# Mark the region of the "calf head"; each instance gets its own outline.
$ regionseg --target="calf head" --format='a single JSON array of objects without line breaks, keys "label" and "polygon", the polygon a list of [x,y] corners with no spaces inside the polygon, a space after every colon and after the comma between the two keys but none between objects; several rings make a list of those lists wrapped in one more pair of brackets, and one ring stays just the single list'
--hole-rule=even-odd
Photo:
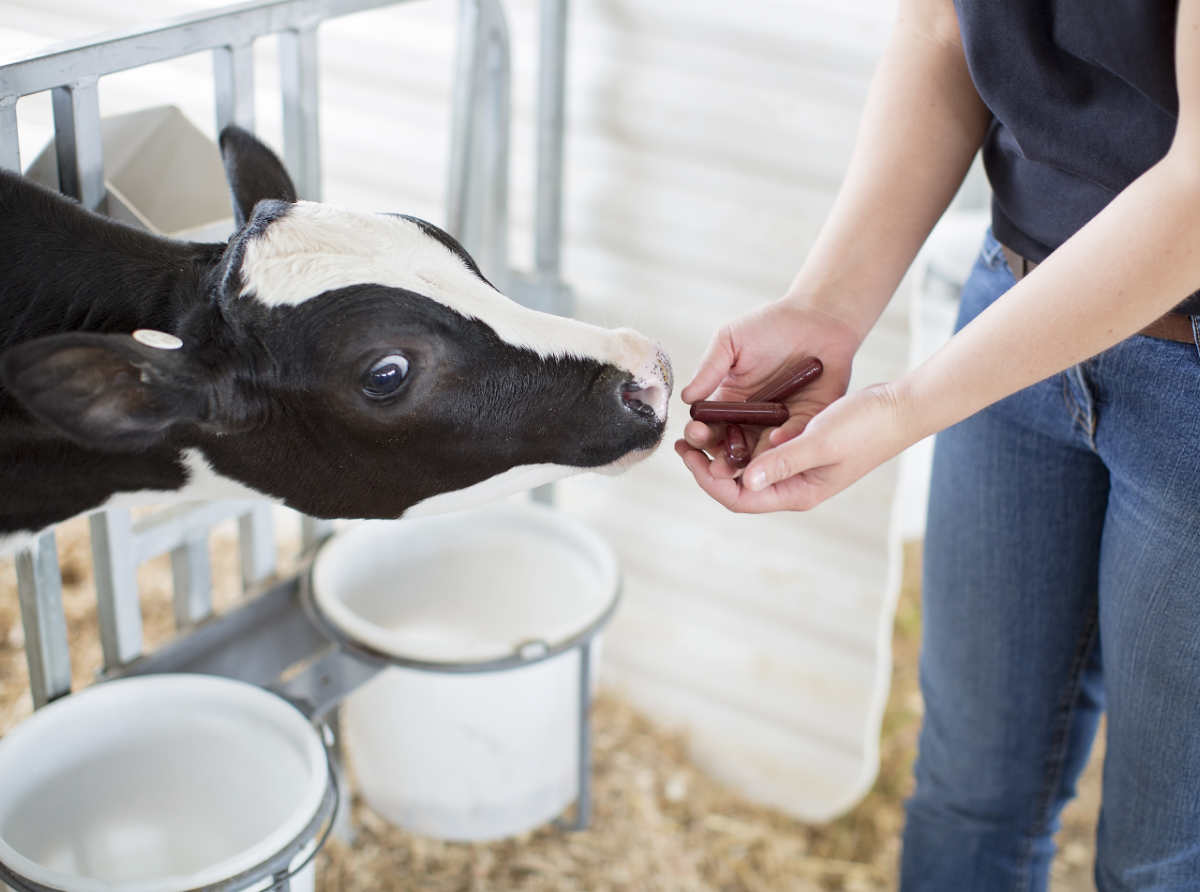
[{"label": "calf head", "polygon": [[419,511],[459,507],[584,470],[618,470],[651,453],[663,436],[671,378],[669,363],[658,345],[632,330],[608,330],[526,309],[498,294],[454,238],[427,222],[401,215],[369,214],[299,200],[278,158],[246,132],[230,127],[221,138],[239,228],[223,252],[211,247],[199,299],[184,303],[172,332],[182,344],[127,334],[69,333],[34,339],[7,351],[0,360],[2,382],[27,410],[78,444],[106,451],[176,451],[187,474],[212,473],[319,517],[398,517],[419,504]]}]

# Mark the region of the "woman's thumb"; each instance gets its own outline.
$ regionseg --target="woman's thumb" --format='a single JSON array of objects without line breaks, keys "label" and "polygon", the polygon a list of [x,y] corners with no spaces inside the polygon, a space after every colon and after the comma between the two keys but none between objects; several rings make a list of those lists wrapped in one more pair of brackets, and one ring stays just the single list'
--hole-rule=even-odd
[{"label": "woman's thumb", "polygon": [[708,397],[714,392],[728,374],[733,364],[733,355],[723,336],[724,332],[720,332],[713,338],[701,359],[691,380],[680,393],[683,402],[690,404]]}]

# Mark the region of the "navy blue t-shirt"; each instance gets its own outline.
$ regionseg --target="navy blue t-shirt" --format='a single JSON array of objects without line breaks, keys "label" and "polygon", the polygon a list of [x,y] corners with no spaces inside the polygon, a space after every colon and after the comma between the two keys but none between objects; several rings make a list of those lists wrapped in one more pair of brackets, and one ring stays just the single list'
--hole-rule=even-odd
[{"label": "navy blue t-shirt", "polygon": [[976,88],[994,116],[983,146],[983,160],[993,192],[993,232],[999,241],[1026,258],[1039,263],[1107,205],[1113,197],[1164,156],[1173,140],[1178,112],[1174,51],[1177,0],[955,0],[968,67]]}]

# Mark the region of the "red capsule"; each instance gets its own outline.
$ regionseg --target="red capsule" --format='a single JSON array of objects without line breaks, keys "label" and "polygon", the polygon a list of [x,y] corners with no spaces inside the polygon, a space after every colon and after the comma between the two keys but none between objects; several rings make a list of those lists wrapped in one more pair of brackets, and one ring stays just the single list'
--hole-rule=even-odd
[{"label": "red capsule", "polygon": [[787,370],[759,391],[749,397],[748,402],[781,402],[821,376],[823,369],[822,363],[817,357],[808,357],[797,365]]},{"label": "red capsule", "polygon": [[760,426],[780,426],[788,420],[789,412],[784,404],[773,402],[742,402],[700,401],[691,406],[690,412],[692,419],[707,423],[749,424]]},{"label": "red capsule", "polygon": [[730,465],[736,469],[744,469],[751,461],[752,453],[742,429],[738,424],[729,424],[726,428],[726,434],[725,455]]}]

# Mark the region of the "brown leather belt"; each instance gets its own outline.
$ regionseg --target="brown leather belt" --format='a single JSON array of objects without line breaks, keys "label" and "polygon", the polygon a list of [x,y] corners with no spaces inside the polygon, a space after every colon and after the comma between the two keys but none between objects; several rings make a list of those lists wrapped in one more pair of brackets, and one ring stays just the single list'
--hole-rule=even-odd
[{"label": "brown leather belt", "polygon": [[[1142,335],[1186,343],[1197,343],[1191,316],[1177,313],[1167,313],[1147,326],[1138,333]],[[1037,266],[1036,262],[1030,261],[1005,246],[1001,246],[1006,259],[1016,281],[1020,280]]]}]

